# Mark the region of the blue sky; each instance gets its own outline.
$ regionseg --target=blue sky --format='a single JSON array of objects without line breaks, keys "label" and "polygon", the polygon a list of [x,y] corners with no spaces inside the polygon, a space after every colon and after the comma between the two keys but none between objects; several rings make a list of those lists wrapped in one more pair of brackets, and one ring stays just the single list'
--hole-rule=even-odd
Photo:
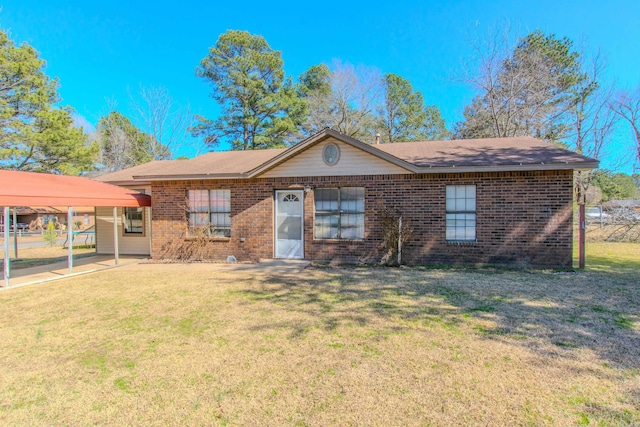
[{"label": "blue sky", "polygon": [[[608,78],[624,89],[640,85],[640,0],[580,1],[395,1],[253,2],[249,1],[205,2],[112,1],[108,2],[10,0],[1,7],[0,24],[17,43],[26,42],[36,48],[47,62],[47,73],[60,79],[63,104],[69,105],[94,126],[107,110],[107,99],[117,100],[122,113],[128,114],[129,92],[135,93],[141,85],[165,86],[177,102],[191,105],[193,112],[214,118],[218,110],[206,83],[195,76],[195,68],[221,34],[229,29],[240,29],[263,35],[273,48],[282,51],[286,73],[295,77],[313,65],[339,59],[346,62],[378,67],[383,73],[396,73],[410,80],[415,88],[423,93],[427,103],[438,105],[450,126],[461,119],[464,107],[474,95],[471,88],[455,79],[473,55],[466,40],[470,31],[482,35],[507,21],[519,36],[539,28],[546,33],[568,37],[578,44],[585,39],[591,49],[603,49],[609,65]],[[602,166],[631,171],[631,163],[620,166],[615,160],[632,148],[630,133],[624,129],[616,139],[617,148]],[[194,153],[185,147],[182,154]]]}]

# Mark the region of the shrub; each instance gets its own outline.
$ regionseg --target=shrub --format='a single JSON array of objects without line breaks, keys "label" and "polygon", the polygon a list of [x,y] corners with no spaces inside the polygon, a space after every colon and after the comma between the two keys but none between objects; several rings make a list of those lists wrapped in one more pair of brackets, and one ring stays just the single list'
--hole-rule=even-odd
[{"label": "shrub", "polygon": [[50,244],[51,248],[54,245],[57,239],[58,235],[55,225],[53,221],[50,221],[47,226],[45,230],[43,232],[43,239]]}]

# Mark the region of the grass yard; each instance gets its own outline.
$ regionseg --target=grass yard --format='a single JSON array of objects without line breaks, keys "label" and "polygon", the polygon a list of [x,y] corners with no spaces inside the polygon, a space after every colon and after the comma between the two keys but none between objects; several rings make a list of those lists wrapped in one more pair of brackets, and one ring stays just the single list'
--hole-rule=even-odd
[{"label": "grass yard", "polygon": [[294,426],[363,425],[483,425],[640,425],[640,246],[631,244],[589,243],[589,259],[598,260],[593,269],[575,274],[542,271],[390,269],[384,268],[309,268],[296,275],[273,275],[263,272],[221,272],[219,266],[207,264],[180,265],[140,264],[0,293],[0,423],[4,425],[290,425]]},{"label": "grass yard", "polygon": [[[52,264],[57,262],[66,261],[68,256],[68,249],[63,248],[59,244],[52,246],[44,246],[29,248],[18,248],[19,259],[13,259],[11,262],[11,269],[15,270],[43,265]],[[76,259],[95,255],[96,251],[95,247],[81,246],[74,246],[73,250],[73,254]],[[0,272],[4,267],[1,259],[4,259],[4,249],[0,249]],[[9,252],[12,259],[14,256],[13,245]]]},{"label": "grass yard", "polygon": [[[38,235],[32,235],[28,236],[23,236],[19,238],[18,249],[18,259],[13,259],[15,256],[13,249],[13,237],[10,243],[9,255],[12,259],[11,264],[11,269],[17,270],[22,268],[35,267],[41,265],[45,265],[67,260],[68,253],[68,249],[57,243],[52,246],[24,247],[23,244],[27,243],[42,242],[42,236]],[[80,258],[95,255],[96,251],[95,247],[80,245],[74,245],[73,250],[73,257]],[[5,268],[1,260],[4,259],[4,247],[0,247],[0,272]],[[0,233],[0,242],[4,238]]]}]

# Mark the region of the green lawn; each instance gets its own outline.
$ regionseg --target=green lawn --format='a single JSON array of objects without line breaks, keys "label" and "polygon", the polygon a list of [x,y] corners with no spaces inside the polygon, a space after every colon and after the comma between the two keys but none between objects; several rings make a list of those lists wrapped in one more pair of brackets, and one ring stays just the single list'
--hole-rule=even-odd
[{"label": "green lawn", "polygon": [[0,364],[0,422],[4,425],[278,425],[307,426],[346,425],[536,425],[640,425],[640,309],[638,244],[591,244],[587,247],[589,268],[584,272],[522,271],[479,269],[308,268],[296,275],[273,275],[262,272],[226,272],[211,264],[142,264],[1,292]]},{"label": "green lawn", "polygon": [[[640,273],[640,243],[623,243],[592,241],[586,241],[587,254],[586,261],[586,270],[598,271],[615,273],[620,270],[634,270]],[[574,265],[578,266],[577,244],[574,248],[575,255]]]}]

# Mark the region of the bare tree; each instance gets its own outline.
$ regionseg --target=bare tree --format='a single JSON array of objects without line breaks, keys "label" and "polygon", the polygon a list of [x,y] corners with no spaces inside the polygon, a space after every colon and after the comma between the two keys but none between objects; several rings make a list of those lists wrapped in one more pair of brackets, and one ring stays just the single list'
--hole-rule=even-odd
[{"label": "bare tree", "polygon": [[335,121],[332,126],[340,132],[353,137],[365,138],[373,133],[374,121],[374,113],[383,93],[382,76],[378,69],[362,66],[355,67],[349,63],[345,64],[334,60],[332,78],[332,101]]},{"label": "bare tree", "polygon": [[[582,60],[580,65],[586,76],[576,87],[573,105],[569,112],[568,131],[567,137],[570,142],[570,146],[578,153],[597,159],[604,155],[609,144],[617,122],[617,116],[611,107],[614,91],[613,86],[604,86],[599,83],[606,68],[606,63],[599,51],[591,58]],[[578,202],[585,202],[587,197],[592,175],[592,171],[581,171],[576,173],[576,198]],[[580,56],[586,59],[586,54]]]},{"label": "bare tree", "polygon": [[508,27],[499,32],[494,32],[481,41],[470,38],[470,44],[476,54],[477,67],[467,65],[466,69],[476,69],[475,74],[465,74],[462,79],[477,89],[479,93],[465,110],[465,121],[459,124],[456,131],[459,137],[467,138],[480,137],[503,137],[529,135],[555,142],[563,137],[565,129],[564,116],[571,106],[572,97],[571,90],[582,78],[577,60],[578,54],[572,50],[572,43],[568,38],[557,39],[552,35],[546,35],[539,31],[535,31],[513,43]]},{"label": "bare tree", "polygon": [[615,112],[630,125],[636,141],[636,159],[640,165],[640,86],[634,91],[626,91],[619,94],[616,100],[612,103],[612,107]]},{"label": "bare tree", "polygon": [[330,127],[349,136],[366,140],[374,134],[375,122],[375,113],[383,95],[382,75],[377,69],[360,65],[356,66],[334,59],[328,78],[330,90],[302,90],[303,96],[307,101],[308,117],[302,126],[303,132],[308,135],[316,132],[326,127]]},{"label": "bare tree", "polygon": [[194,151],[197,156],[203,149],[202,145],[192,138],[188,130],[195,122],[189,105],[183,107],[172,98],[167,89],[161,86],[140,87],[138,98],[130,94],[131,105],[136,114],[134,121],[140,125],[141,130],[153,137],[150,148],[153,159],[164,159],[173,157],[177,151],[184,151],[187,147]]}]

